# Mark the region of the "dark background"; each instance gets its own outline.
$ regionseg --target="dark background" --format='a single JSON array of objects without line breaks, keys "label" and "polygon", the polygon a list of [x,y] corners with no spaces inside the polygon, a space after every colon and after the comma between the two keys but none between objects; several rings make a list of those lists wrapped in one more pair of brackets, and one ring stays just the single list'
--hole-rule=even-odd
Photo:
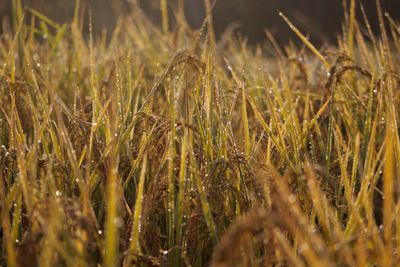
[{"label": "dark background", "polygon": [[[213,11],[215,28],[219,36],[232,22],[238,22],[240,26],[240,32],[244,35],[253,43],[259,42],[265,39],[265,29],[270,30],[281,44],[294,37],[293,33],[278,15],[280,11],[287,15],[304,33],[308,33],[314,42],[319,43],[334,41],[341,30],[343,19],[343,10],[342,0],[216,0]],[[127,0],[81,0],[85,10],[92,9],[94,30],[98,32],[105,27],[112,29],[118,16],[129,13],[131,6]],[[71,0],[24,0],[25,4],[39,10],[59,22],[69,21],[72,16],[75,1]],[[205,13],[203,0],[184,0],[186,17],[187,21],[194,27],[201,25]],[[142,7],[152,20],[158,23],[160,19],[159,0],[139,0]],[[389,13],[395,20],[400,19],[400,0],[382,0],[383,9]],[[356,1],[363,4],[373,27],[377,31],[377,20],[375,0]],[[4,18],[11,13],[11,0],[0,0],[0,17]],[[177,0],[168,0],[170,7],[176,6]],[[359,18],[361,13],[358,5]]]}]

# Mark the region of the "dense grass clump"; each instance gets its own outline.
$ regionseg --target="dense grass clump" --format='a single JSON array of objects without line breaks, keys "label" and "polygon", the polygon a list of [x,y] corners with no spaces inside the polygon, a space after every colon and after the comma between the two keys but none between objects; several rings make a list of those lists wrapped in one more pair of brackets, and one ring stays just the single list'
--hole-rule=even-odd
[{"label": "dense grass clump", "polygon": [[[400,91],[399,74],[400,26],[378,8],[381,36],[373,36],[367,18],[357,23],[355,1],[349,2],[349,11],[343,24],[344,31],[336,46],[314,47],[285,16],[281,15],[304,45],[298,48],[292,45],[280,49],[269,33],[271,45],[248,47],[246,41],[228,32],[219,40],[214,38],[211,15],[196,32],[188,27],[179,9],[174,12],[176,24],[172,29],[167,4],[163,1],[163,30],[152,24],[136,6],[131,16],[121,20],[110,41],[103,37],[83,37],[82,21],[78,5],[72,23],[59,25],[36,11],[22,8],[19,1],[15,0],[13,24],[6,26],[0,40],[0,175],[1,265],[18,266],[219,266],[391,266],[400,264],[400,143],[399,139]],[[209,14],[212,6],[206,1]]]}]

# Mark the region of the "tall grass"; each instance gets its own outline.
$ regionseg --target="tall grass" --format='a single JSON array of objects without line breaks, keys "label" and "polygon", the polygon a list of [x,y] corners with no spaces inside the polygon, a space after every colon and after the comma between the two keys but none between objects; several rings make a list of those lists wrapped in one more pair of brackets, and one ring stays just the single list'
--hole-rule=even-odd
[{"label": "tall grass", "polygon": [[[400,144],[398,123],[400,112],[399,76],[400,26],[376,4],[382,35],[374,37],[367,16],[358,22],[355,15],[364,9],[351,1],[343,23],[344,32],[336,44],[316,48],[285,14],[280,15],[304,45],[279,47],[268,32],[271,43],[252,47],[243,39],[228,33],[219,41],[214,36],[210,1],[204,1],[208,15],[200,30],[187,29],[181,12],[169,12],[166,1],[160,1],[163,19],[162,30],[152,24],[140,10],[135,8],[130,16],[121,19],[110,40],[100,36],[84,36],[82,30],[84,26],[78,1],[73,22],[60,25],[36,11],[23,7],[19,0],[14,0],[12,25],[3,24],[4,32],[0,39],[0,169],[1,265],[15,266],[272,266],[392,266],[400,264],[399,248],[400,240],[399,168]],[[179,16],[173,29],[171,13]],[[90,24],[90,32],[97,26]]]}]

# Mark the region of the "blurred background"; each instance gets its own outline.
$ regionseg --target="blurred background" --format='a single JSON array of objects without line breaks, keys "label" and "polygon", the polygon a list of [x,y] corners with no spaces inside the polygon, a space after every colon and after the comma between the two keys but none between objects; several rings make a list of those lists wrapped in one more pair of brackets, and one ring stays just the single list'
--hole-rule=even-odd
[{"label": "blurred background", "polygon": [[[334,41],[341,30],[343,18],[343,2],[339,0],[216,0],[213,10],[215,28],[218,36],[232,23],[239,26],[239,32],[246,37],[252,43],[262,42],[266,37],[265,29],[270,30],[281,45],[294,37],[293,33],[278,15],[280,10],[287,15],[304,33],[308,33],[312,41],[318,44]],[[95,32],[99,32],[104,28],[112,29],[115,25],[116,21],[119,16],[128,14],[133,5],[132,1],[138,1],[140,5],[155,23],[160,23],[159,0],[81,0],[82,5],[86,11],[90,8],[93,14],[93,23]],[[73,14],[75,1],[71,0],[22,0],[26,5],[38,10],[58,22],[64,22],[70,20]],[[177,6],[178,1],[185,4],[185,15],[187,20],[192,27],[199,27],[204,19],[204,0],[168,0],[170,10]],[[375,0],[359,0],[358,3],[362,3],[367,13],[373,27],[377,31],[377,20]],[[381,0],[384,9],[397,21],[400,17],[400,0]],[[11,0],[0,0],[0,16],[3,22],[5,17],[9,16],[11,11]],[[358,12],[361,19],[361,13],[358,5]]]}]

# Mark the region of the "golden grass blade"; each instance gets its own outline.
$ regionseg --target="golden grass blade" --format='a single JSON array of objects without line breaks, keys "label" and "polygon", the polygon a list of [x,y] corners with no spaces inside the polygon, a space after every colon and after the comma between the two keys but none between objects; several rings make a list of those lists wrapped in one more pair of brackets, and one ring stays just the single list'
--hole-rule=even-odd
[{"label": "golden grass blade", "polygon": [[[147,153],[143,157],[142,166],[137,190],[137,194],[135,203],[135,207],[133,217],[133,225],[131,231],[130,243],[129,248],[129,254],[138,255],[141,253],[140,241],[141,225],[143,223],[142,212],[143,207],[144,187],[146,173],[147,163]],[[126,260],[129,267],[129,261],[133,260],[134,256],[128,255]]]},{"label": "golden grass blade", "polygon": [[279,14],[285,21],[294,32],[301,40],[311,51],[317,57],[317,59],[318,57],[325,67],[327,71],[330,70],[331,66],[328,62],[320,53],[315,47],[313,44],[311,44],[309,40],[297,29],[283,13],[279,13]]}]

